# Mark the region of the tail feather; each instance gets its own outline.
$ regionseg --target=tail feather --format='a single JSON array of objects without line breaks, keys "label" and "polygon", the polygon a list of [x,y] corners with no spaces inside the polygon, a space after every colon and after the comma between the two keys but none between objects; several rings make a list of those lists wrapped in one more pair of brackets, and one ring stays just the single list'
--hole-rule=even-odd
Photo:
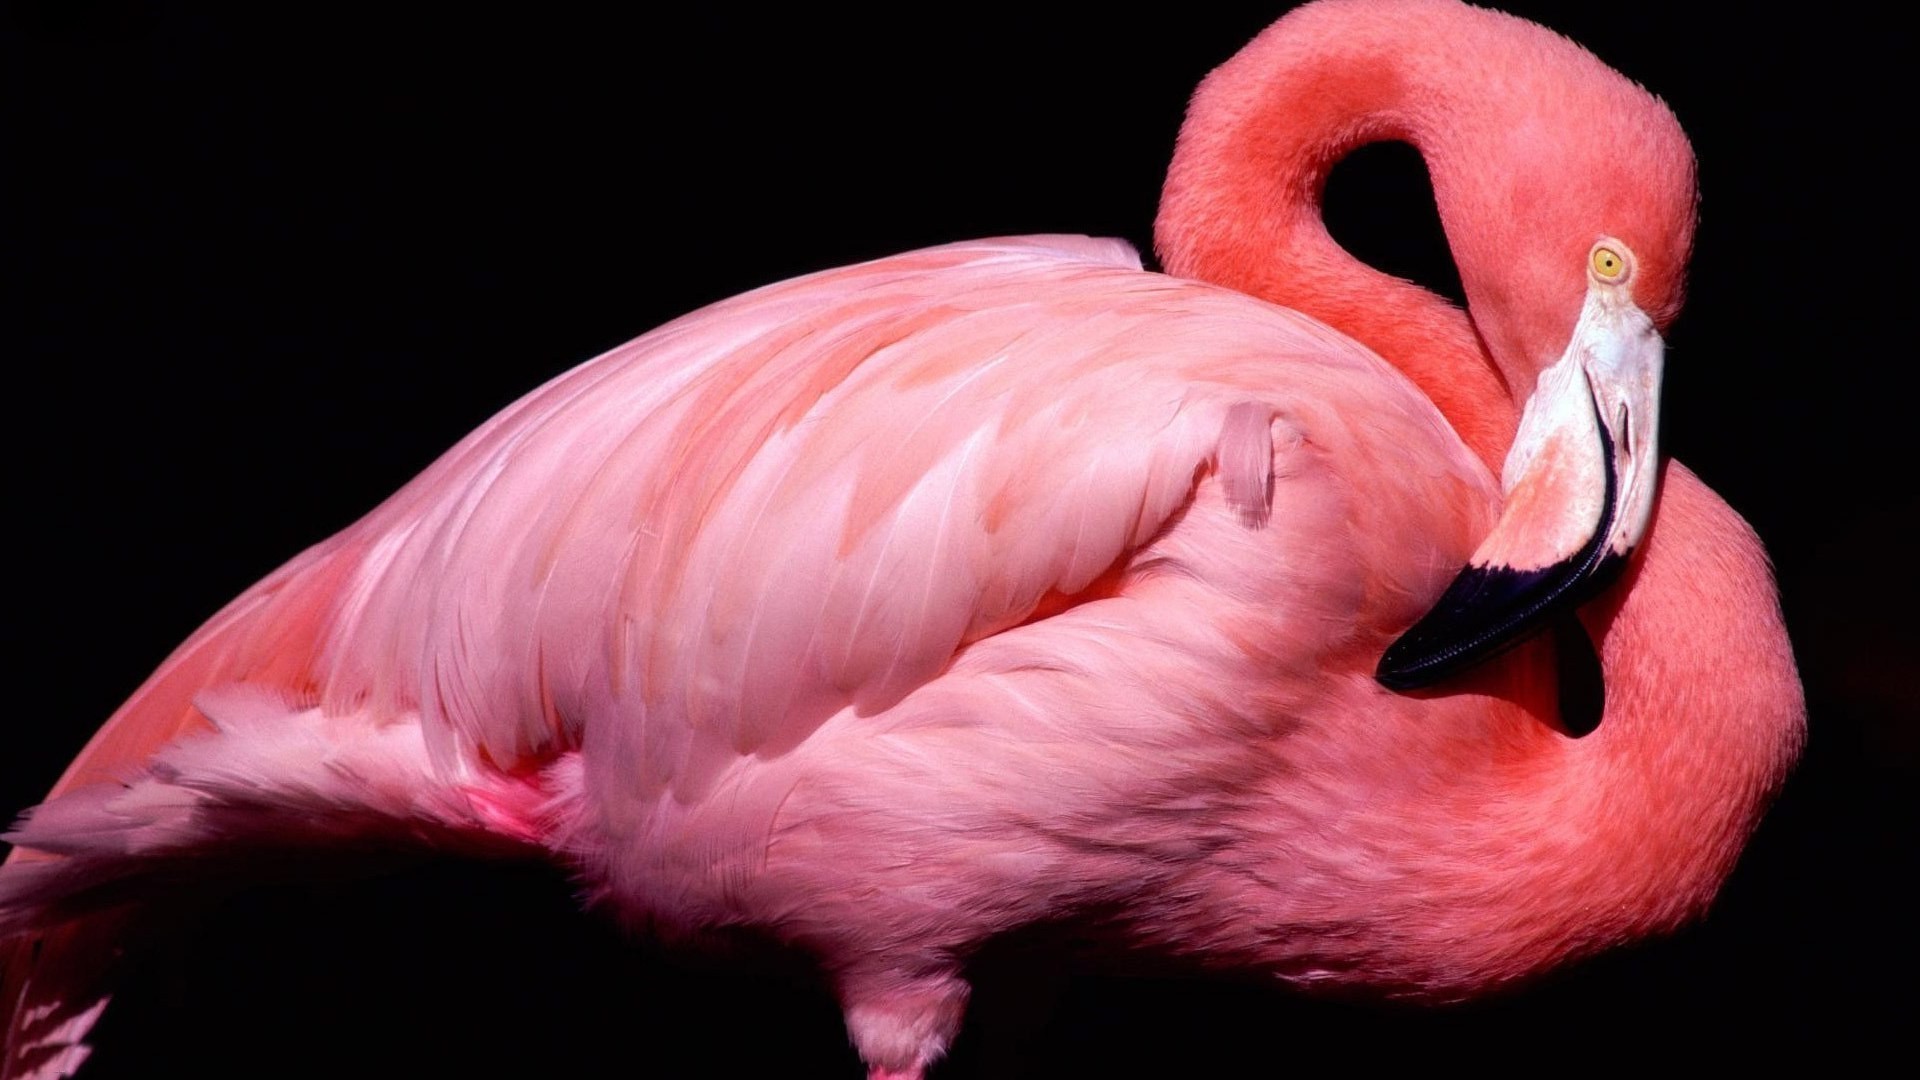
[{"label": "tail feather", "polygon": [[117,965],[129,915],[123,911],[108,911],[43,931],[0,941],[0,1008],[10,1019],[0,1038],[0,1078],[7,1080],[58,1080],[72,1076],[90,1054],[85,1039],[108,1003],[111,974]]},{"label": "tail feather", "polygon": [[[140,903],[129,903],[156,864],[132,853],[192,848],[190,832],[166,843],[156,832],[193,820],[188,805],[169,815],[149,806],[134,816],[150,827],[146,831],[119,820],[109,807],[138,785],[165,747],[215,730],[195,699],[208,687],[239,681],[298,687],[324,624],[329,592],[354,564],[353,550],[338,538],[298,556],[217,614],[176,650],[99,729],[57,782],[45,802],[6,837],[17,845],[0,870],[0,1080],[43,1080],[71,1075],[88,1054],[84,1039],[107,1002],[107,985],[128,930],[140,922]],[[182,788],[169,793],[150,785],[145,793],[196,802],[204,799]]]},{"label": "tail feather", "polygon": [[432,767],[416,715],[325,715],[315,704],[313,663],[347,580],[364,554],[351,530],[299,556],[227,606],[176,650],[94,736],[40,806],[31,809],[5,838],[15,844],[0,877],[0,1080],[39,1080],[70,1075],[86,1056],[85,1036],[105,1006],[117,957],[131,939],[198,887],[251,881],[320,850],[354,854],[426,849],[509,856],[542,852],[556,803],[547,774],[505,775],[481,768],[453,778]]},{"label": "tail feather", "polygon": [[354,715],[329,717],[262,688],[232,687],[201,695],[197,705],[210,727],[162,746],[131,778],[69,789],[28,812],[6,838],[18,847],[0,873],[0,1018],[6,1022],[0,1080],[65,1077],[86,1057],[84,1038],[105,1005],[117,951],[152,917],[156,897],[171,903],[208,887],[258,880],[264,866],[284,867],[283,853],[331,852],[349,855],[427,850],[510,857],[545,853],[542,836],[556,835],[554,785],[571,764],[523,777],[486,773],[451,781],[435,772],[416,724]]},{"label": "tail feather", "polygon": [[310,665],[327,626],[336,592],[357,563],[358,550],[345,533],[296,557],[223,608],[175,650],[93,736],[53,788],[50,798],[93,784],[118,782],[137,772],[159,750],[180,737],[210,730],[197,699],[210,687],[241,684],[299,688],[312,683]]}]

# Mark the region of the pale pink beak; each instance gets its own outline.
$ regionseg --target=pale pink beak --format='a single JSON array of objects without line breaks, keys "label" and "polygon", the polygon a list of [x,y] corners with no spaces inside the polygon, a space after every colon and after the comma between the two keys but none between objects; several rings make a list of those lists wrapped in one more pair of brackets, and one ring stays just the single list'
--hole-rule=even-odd
[{"label": "pale pink beak", "polygon": [[[1611,278],[1590,268],[1588,294],[1568,346],[1560,359],[1543,370],[1526,406],[1501,478],[1506,499],[1499,521],[1433,608],[1385,651],[1375,676],[1396,691],[1426,686],[1464,670],[1546,626],[1554,615],[1568,611],[1606,586],[1647,531],[1657,491],[1657,418],[1664,345],[1650,318],[1632,300],[1630,255]],[[1602,240],[1593,252],[1626,252],[1617,241]]]}]

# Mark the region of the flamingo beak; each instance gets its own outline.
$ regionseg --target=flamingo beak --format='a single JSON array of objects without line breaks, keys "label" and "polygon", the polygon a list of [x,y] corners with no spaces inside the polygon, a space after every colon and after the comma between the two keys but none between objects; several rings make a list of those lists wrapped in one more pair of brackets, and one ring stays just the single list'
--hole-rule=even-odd
[{"label": "flamingo beak", "polygon": [[1588,293],[1569,345],[1560,359],[1542,372],[1526,406],[1501,478],[1506,503],[1494,528],[1434,606],[1384,652],[1375,676],[1386,688],[1405,690],[1430,685],[1472,666],[1541,629],[1606,586],[1648,530],[1657,489],[1657,412],[1665,347],[1650,318],[1631,300],[1631,258],[1609,264],[1616,274],[1603,277],[1601,255],[1626,251],[1615,241],[1595,245]]}]

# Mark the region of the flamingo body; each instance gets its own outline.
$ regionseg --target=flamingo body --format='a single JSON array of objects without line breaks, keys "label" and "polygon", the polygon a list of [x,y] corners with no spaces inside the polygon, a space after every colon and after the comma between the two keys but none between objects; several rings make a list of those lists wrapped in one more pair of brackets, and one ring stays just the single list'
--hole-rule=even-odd
[{"label": "flamingo body", "polygon": [[[1244,100],[1230,64],[1203,91],[1162,211],[1171,277],[1147,272],[1119,241],[1030,236],[933,248],[777,284],[691,314],[561,376],[498,415],[371,514],[247,591],[179,649],[111,720],[20,830],[0,887],[12,1019],[4,1076],[59,1075],[78,1065],[97,1006],[99,953],[145,885],[192,865],[302,843],[352,848],[426,845],[560,860],[625,924],[673,938],[746,928],[801,950],[821,965],[873,1077],[918,1076],[951,1041],[964,1008],[966,958],[1006,931],[1098,910],[1127,943],[1203,963],[1428,999],[1459,998],[1679,922],[1703,910],[1798,748],[1801,700],[1762,549],[1733,512],[1676,465],[1621,581],[1583,609],[1610,693],[1600,730],[1575,741],[1560,720],[1552,643],[1524,642],[1438,692],[1392,693],[1373,677],[1382,652],[1490,549],[1515,566],[1594,533],[1585,460],[1542,442],[1553,479],[1508,499],[1494,471],[1533,382],[1612,283],[1587,276],[1587,246],[1624,235],[1650,326],[1672,318],[1691,225],[1691,161],[1649,206],[1581,189],[1531,200],[1553,241],[1455,240],[1479,330],[1441,302],[1345,266],[1301,218],[1225,235],[1219,209],[1271,201],[1188,151],[1274,119],[1215,99]],[[1327,42],[1434,34],[1422,19],[1531,47],[1515,70],[1565,61],[1627,110],[1651,101],[1559,38],[1471,8],[1319,4],[1270,30],[1237,64],[1298,73],[1303,50],[1364,73]],[[1488,192],[1455,179],[1475,145],[1465,137],[1428,146],[1448,228],[1472,238]],[[1686,155],[1663,110],[1607,151],[1626,162]],[[1421,138],[1439,122],[1386,110],[1375,132]],[[1259,247],[1300,252],[1294,277],[1250,260]],[[1596,208],[1606,230],[1561,222],[1560,202]],[[1311,190],[1314,174],[1279,161],[1271,174]],[[1334,81],[1321,108],[1375,87]]]}]

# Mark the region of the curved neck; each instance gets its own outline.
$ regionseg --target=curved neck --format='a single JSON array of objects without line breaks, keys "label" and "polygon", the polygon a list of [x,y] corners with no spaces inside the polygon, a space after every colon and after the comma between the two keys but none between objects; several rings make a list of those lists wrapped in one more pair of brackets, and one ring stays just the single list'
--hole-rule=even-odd
[{"label": "curved neck", "polygon": [[1608,705],[1597,732],[1570,745],[1568,766],[1540,778],[1588,854],[1580,860],[1591,881],[1586,895],[1564,901],[1588,909],[1610,905],[1620,939],[1672,928],[1704,912],[1799,755],[1805,736],[1805,701],[1765,549],[1746,522],[1683,466],[1668,461],[1652,528],[1624,581],[1580,612],[1606,669]]},{"label": "curved neck", "polygon": [[[1515,392],[1531,392],[1532,372],[1503,371],[1465,312],[1422,288],[1367,267],[1338,245],[1324,226],[1321,200],[1329,170],[1344,156],[1366,143],[1397,140],[1412,143],[1426,161],[1457,262],[1463,245],[1453,225],[1467,214],[1459,179],[1486,153],[1474,136],[1489,127],[1484,100],[1470,108],[1453,99],[1459,64],[1440,30],[1414,19],[1346,15],[1319,32],[1324,6],[1309,6],[1285,18],[1210,75],[1196,92],[1169,171],[1156,224],[1156,247],[1168,273],[1214,282],[1311,315],[1365,344],[1404,372],[1432,399],[1470,448],[1498,475],[1518,417]],[[1431,12],[1443,20],[1500,16],[1451,6]],[[1472,298],[1475,285],[1463,260],[1462,278]]]},{"label": "curved neck", "polygon": [[1804,703],[1764,552],[1747,525],[1683,467],[1670,464],[1648,544],[1621,587],[1583,612],[1607,670],[1607,712],[1595,733],[1576,740],[1554,732],[1550,645],[1530,642],[1473,674],[1457,692],[1418,699],[1363,690],[1324,724],[1300,723],[1272,744],[1276,762],[1260,792],[1230,819],[1227,832],[1247,838],[1163,894],[1200,907],[1157,922],[1180,929],[1176,946],[1195,955],[1239,960],[1289,978],[1444,1000],[1523,979],[1565,961],[1672,929],[1704,913],[1798,754],[1804,735]]}]

